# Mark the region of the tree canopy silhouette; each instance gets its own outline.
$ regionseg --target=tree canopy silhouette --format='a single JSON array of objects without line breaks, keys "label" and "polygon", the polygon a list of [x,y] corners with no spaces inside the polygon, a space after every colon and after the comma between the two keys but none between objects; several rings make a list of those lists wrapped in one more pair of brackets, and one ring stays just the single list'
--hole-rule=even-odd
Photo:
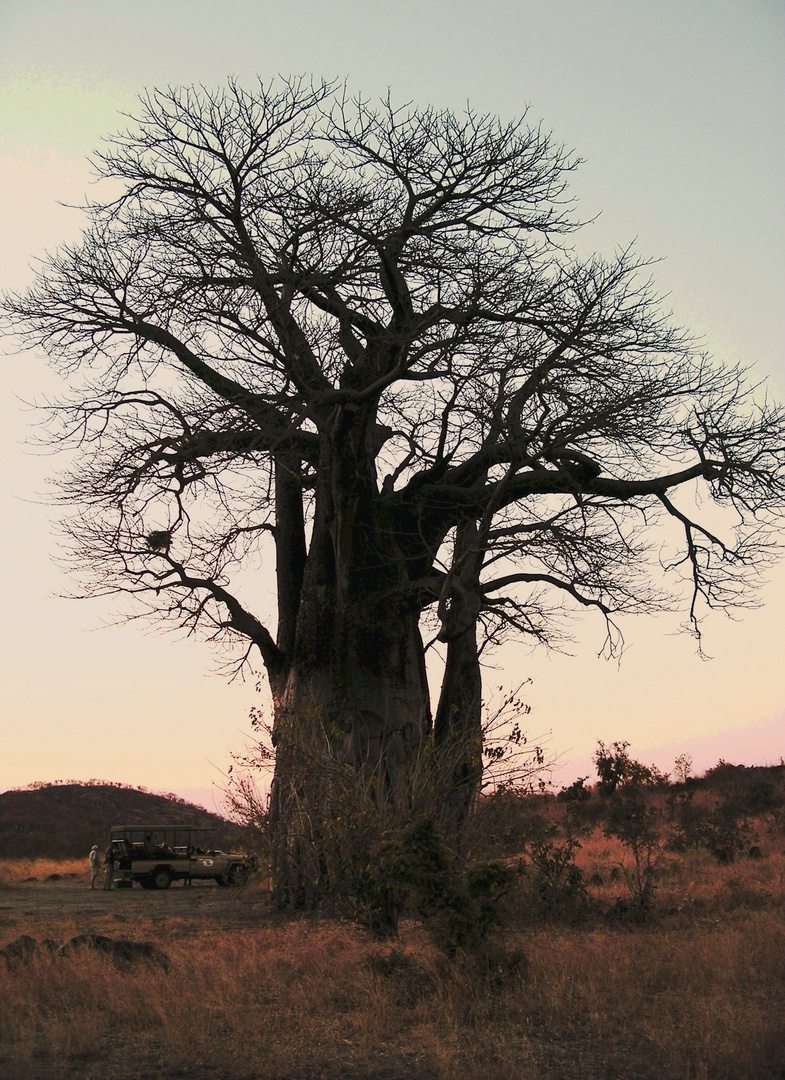
[{"label": "tree canopy silhouette", "polygon": [[[577,162],[536,124],[349,97],[343,85],[281,79],[246,91],[236,84],[149,91],[127,130],[110,138],[94,162],[107,195],[85,207],[90,222],[80,242],[48,257],[29,292],[5,300],[27,346],[44,348],[66,379],[68,397],[51,408],[52,436],[78,452],[59,489],[72,511],[64,530],[88,594],[130,593],[140,609],[234,647],[238,666],[257,650],[273,691],[277,761],[272,813],[285,827],[308,794],[295,746],[314,724],[338,759],[373,773],[377,799],[405,798],[407,764],[427,740],[453,749],[450,797],[459,821],[481,775],[481,651],[510,634],[552,642],[573,612],[587,609],[603,619],[607,651],[621,647],[615,616],[682,602],[695,632],[705,609],[749,603],[751,582],[770,556],[783,504],[783,414],[746,383],[742,370],[712,362],[668,319],[643,262],[627,247],[608,258],[578,258],[567,241],[579,224],[565,186]],[[268,626],[253,584],[274,554],[278,617]],[[442,650],[441,685],[432,714],[425,657],[428,644]]]}]

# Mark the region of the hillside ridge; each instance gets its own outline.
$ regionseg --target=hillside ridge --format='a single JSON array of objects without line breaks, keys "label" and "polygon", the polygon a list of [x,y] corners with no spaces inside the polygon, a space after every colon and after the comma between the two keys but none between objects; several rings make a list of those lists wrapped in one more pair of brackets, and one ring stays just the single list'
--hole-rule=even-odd
[{"label": "hillside ridge", "polygon": [[145,789],[107,781],[67,781],[52,783],[35,782],[22,789],[13,789],[0,794],[0,858],[75,858],[87,854],[94,843],[102,850],[109,842],[110,828],[115,825],[194,825],[216,829],[212,841],[218,847],[229,847],[240,842],[240,829],[227,819],[172,794],[156,794]]}]

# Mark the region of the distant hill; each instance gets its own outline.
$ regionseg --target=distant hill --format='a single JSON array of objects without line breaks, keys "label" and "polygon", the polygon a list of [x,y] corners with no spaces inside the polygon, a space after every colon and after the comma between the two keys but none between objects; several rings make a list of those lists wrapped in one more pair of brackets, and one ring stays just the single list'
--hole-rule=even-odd
[{"label": "distant hill", "polygon": [[241,829],[220,816],[172,795],[166,796],[123,785],[98,782],[82,783],[65,783],[30,785],[27,789],[6,791],[0,794],[0,858],[36,857],[73,858],[87,854],[94,843],[102,850],[108,845],[111,825],[196,825],[216,828],[210,844],[227,849],[243,843]]}]

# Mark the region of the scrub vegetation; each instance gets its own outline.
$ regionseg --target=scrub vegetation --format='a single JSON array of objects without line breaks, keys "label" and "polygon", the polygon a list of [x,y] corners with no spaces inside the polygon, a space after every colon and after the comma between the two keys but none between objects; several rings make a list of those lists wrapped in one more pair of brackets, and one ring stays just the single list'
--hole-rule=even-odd
[{"label": "scrub vegetation", "polygon": [[[2,943],[26,933],[58,942],[85,932],[151,941],[167,953],[172,968],[118,969],[109,958],[89,952],[62,957],[42,949],[26,963],[0,965],[0,999],[14,1004],[0,1013],[0,1071],[11,1080],[75,1076],[233,1078],[268,1080],[345,1077],[483,1080],[505,1075],[513,1080],[623,1077],[632,1080],[776,1080],[785,1070],[785,1038],[781,1020],[785,1006],[785,767],[750,769],[721,763],[702,777],[671,782],[657,773],[604,790],[580,782],[558,795],[502,792],[484,801],[477,813],[469,866],[497,866],[498,876],[477,893],[493,907],[493,918],[460,948],[440,937],[438,912],[427,906],[428,883],[413,874],[395,940],[385,940],[339,913],[282,917],[268,904],[264,876],[237,893],[221,893],[221,916],[198,904],[214,892],[208,885],[190,890],[188,905],[165,906],[181,894],[101,894],[88,916],[73,907],[35,924],[35,890],[76,888],[75,884],[22,884],[22,868],[0,865]],[[606,753],[627,754],[619,743]]]}]

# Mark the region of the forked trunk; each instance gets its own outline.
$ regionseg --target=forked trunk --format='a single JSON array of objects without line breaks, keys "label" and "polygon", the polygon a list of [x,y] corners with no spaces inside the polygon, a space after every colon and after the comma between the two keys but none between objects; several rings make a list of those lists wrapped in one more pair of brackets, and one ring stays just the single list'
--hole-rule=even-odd
[{"label": "forked trunk", "polygon": [[482,778],[482,755],[483,741],[482,718],[482,682],[476,638],[476,625],[472,626],[448,645],[446,664],[434,727],[434,739],[439,758],[444,793],[442,817],[447,827],[446,831],[455,848],[460,845],[462,828],[473,802],[479,792]]},{"label": "forked trunk", "polygon": [[474,799],[479,792],[482,776],[482,682],[477,641],[477,627],[481,601],[479,577],[482,560],[478,528],[472,520],[460,524],[456,531],[453,568],[447,579],[439,608],[442,625],[440,638],[447,643],[447,656],[440,697],[435,719],[434,738],[442,772],[444,815],[448,832],[456,845],[460,842],[462,827]]}]

